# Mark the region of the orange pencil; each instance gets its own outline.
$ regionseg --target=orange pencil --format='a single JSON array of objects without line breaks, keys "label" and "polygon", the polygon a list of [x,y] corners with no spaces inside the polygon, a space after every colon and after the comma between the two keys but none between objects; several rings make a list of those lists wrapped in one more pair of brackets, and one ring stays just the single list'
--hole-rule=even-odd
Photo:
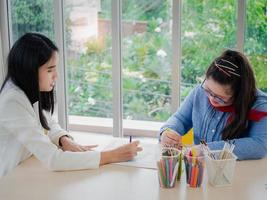
[{"label": "orange pencil", "polygon": [[193,184],[196,177],[195,176],[195,172],[196,166],[192,166],[191,171],[192,169],[191,173],[190,184],[191,187],[195,186]]},{"label": "orange pencil", "polygon": [[197,166],[195,166],[195,172],[194,177],[195,175],[193,183],[193,187],[197,187],[198,177],[199,172],[198,174],[199,170]]}]

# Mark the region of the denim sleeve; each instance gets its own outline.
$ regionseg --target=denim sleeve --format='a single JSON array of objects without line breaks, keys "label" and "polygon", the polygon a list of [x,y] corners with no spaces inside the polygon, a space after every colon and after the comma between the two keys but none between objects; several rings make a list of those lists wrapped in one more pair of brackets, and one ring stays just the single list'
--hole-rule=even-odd
[{"label": "denim sleeve", "polygon": [[174,130],[181,135],[183,135],[192,128],[192,119],[193,103],[195,95],[196,88],[194,88],[186,98],[183,103],[179,108],[167,121],[161,128],[159,132],[159,139],[160,137],[162,132],[167,128],[173,129]]},{"label": "denim sleeve", "polygon": [[[259,159],[265,157],[267,154],[267,117],[264,117],[264,118],[257,122],[251,122],[251,124],[250,128],[248,132],[249,137],[242,138],[238,139],[234,139],[235,143],[235,147],[234,152],[236,156],[237,156],[239,160],[252,159]],[[222,149],[224,145],[224,141],[216,141],[218,142],[214,142],[208,143],[208,146],[213,150],[218,149]],[[264,110],[267,110],[267,105],[266,103]],[[263,106],[262,108],[258,108],[256,109],[262,110]]]}]

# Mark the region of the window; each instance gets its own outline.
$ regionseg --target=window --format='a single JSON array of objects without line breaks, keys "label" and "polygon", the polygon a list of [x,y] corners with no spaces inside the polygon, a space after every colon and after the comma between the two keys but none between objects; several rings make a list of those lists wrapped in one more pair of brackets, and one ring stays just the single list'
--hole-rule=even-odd
[{"label": "window", "polygon": [[[65,31],[66,41],[66,55],[67,85],[68,109],[70,128],[78,127],[74,125],[83,122],[92,124],[90,131],[93,131],[92,126],[104,126],[109,129],[112,125],[112,119],[113,115],[112,110],[112,75],[111,71],[112,67],[111,36],[111,1],[102,1],[101,6],[99,0],[83,1],[85,0],[71,0],[65,1],[64,8]],[[98,132],[102,130],[97,129]]]},{"label": "window", "polygon": [[11,24],[12,34],[11,41],[15,42],[17,39],[27,32],[39,32],[44,34],[53,40],[54,38],[54,21],[53,14],[54,16],[53,4],[53,0],[34,1],[26,0],[10,0],[11,18]]},{"label": "window", "polygon": [[200,83],[201,79],[204,75],[206,70],[214,58],[218,56],[225,48],[236,48],[236,27],[237,5],[235,0],[221,1],[214,1],[210,0],[206,1],[192,0],[188,1],[183,1],[182,24],[182,72],[181,95],[182,100],[186,97],[190,90],[194,87],[196,83]]},{"label": "window", "polygon": [[[113,38],[112,33],[113,28],[119,28],[112,20],[112,8],[119,2],[121,6],[121,20],[119,20],[121,29],[121,51],[116,53],[120,55],[122,59],[121,75],[123,92],[122,112],[123,128],[130,131],[141,127],[142,131],[137,130],[137,134],[154,131],[152,136],[160,126],[169,116],[175,106],[174,99],[178,99],[178,95],[173,92],[176,79],[172,76],[176,63],[172,60],[177,56],[181,66],[177,65],[181,72],[180,89],[180,98],[182,102],[192,88],[199,83],[211,61],[226,48],[237,48],[237,42],[249,57],[254,69],[257,80],[257,86],[267,92],[267,72],[266,68],[267,62],[267,7],[266,0],[246,0],[246,9],[238,12],[238,5],[243,5],[243,1],[226,0],[228,1],[196,0],[179,1],[173,0],[149,0],[145,1],[133,0],[123,0],[117,1],[107,0],[64,0],[63,5],[53,0],[34,1],[26,0],[9,0],[3,9],[8,10],[10,19],[8,23],[0,22],[1,30],[8,30],[7,24],[10,24],[9,31],[10,35],[2,41],[7,40],[13,42],[26,32],[32,31],[41,32],[54,40],[55,32],[65,39],[65,48],[64,52],[66,75],[66,93],[68,101],[67,107],[69,118],[70,128],[95,132],[111,132],[113,128],[114,109],[113,100],[114,87],[112,83],[112,78],[117,79],[120,75],[111,76],[114,67],[112,55],[117,49],[112,47]],[[243,14],[246,10],[245,30],[245,38],[244,45],[236,34],[242,32],[237,28],[241,23],[237,19],[237,13]],[[54,8],[54,4],[64,11],[64,33],[58,28],[58,24],[54,24],[61,16]],[[6,53],[9,47],[3,42],[3,48]],[[179,32],[175,28],[179,21]],[[179,40],[174,39],[177,32]],[[177,49],[181,54],[181,58],[177,54]],[[3,33],[2,38],[7,36]]]},{"label": "window", "polygon": [[257,83],[257,87],[267,92],[267,2],[264,0],[253,1],[251,0],[247,0],[246,26],[244,51],[249,57],[251,63],[253,67],[255,74]]},{"label": "window", "polygon": [[127,120],[159,121],[164,122],[170,115],[170,100],[171,96],[170,92],[171,84],[171,62],[172,58],[171,39],[172,34],[171,25],[171,0],[158,1],[150,0],[146,1],[128,0],[123,0],[122,4],[122,59],[123,71],[122,75],[123,79],[123,118]]}]

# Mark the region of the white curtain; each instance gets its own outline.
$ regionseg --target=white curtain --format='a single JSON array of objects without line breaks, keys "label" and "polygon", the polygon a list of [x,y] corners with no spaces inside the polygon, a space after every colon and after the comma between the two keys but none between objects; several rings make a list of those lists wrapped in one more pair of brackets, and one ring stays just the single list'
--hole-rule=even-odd
[{"label": "white curtain", "polygon": [[2,44],[1,29],[0,31],[0,86],[1,86],[4,79],[4,66],[3,57]]}]

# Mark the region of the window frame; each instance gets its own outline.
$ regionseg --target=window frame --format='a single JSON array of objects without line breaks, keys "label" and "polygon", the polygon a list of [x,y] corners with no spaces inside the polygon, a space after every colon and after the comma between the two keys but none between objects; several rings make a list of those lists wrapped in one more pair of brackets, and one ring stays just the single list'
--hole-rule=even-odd
[{"label": "window frame", "polygon": [[1,79],[0,84],[3,81],[6,73],[6,59],[10,48],[11,40],[10,34],[11,30],[10,23],[9,17],[10,19],[9,5],[9,1],[7,0],[3,0],[5,1],[0,1],[0,32],[1,30],[0,37],[1,43],[0,54],[1,58],[0,59],[0,66],[1,64],[0,73]]}]

